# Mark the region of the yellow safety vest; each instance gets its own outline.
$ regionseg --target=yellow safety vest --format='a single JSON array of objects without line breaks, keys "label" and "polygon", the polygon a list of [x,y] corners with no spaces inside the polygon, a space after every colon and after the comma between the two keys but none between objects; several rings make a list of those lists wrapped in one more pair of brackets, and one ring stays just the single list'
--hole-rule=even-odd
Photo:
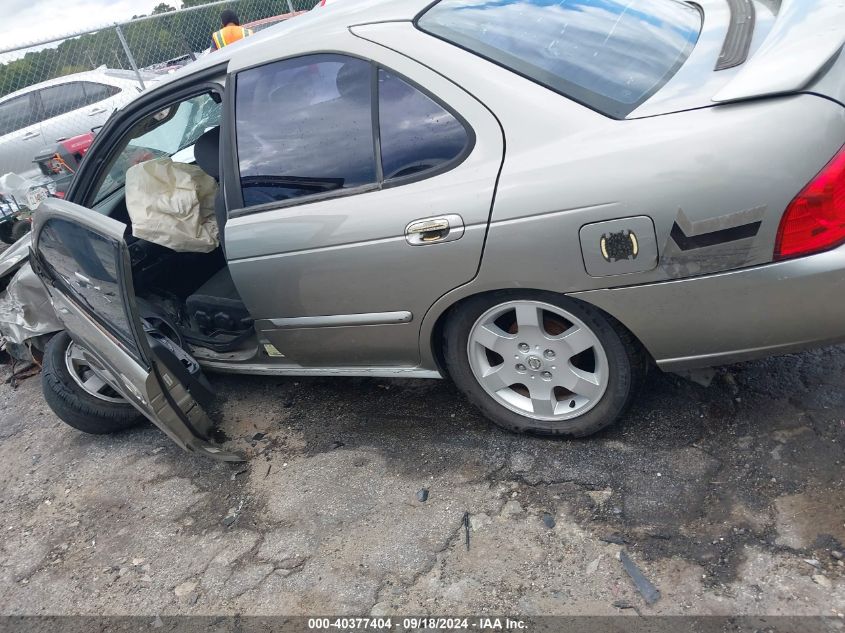
[{"label": "yellow safety vest", "polygon": [[253,31],[237,25],[231,24],[212,34],[212,39],[216,49],[218,50],[237,41],[253,34]]}]

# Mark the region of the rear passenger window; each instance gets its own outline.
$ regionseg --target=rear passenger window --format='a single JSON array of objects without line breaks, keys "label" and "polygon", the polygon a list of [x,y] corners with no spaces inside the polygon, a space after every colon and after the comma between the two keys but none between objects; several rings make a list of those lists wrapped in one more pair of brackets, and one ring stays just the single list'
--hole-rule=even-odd
[{"label": "rear passenger window", "polygon": [[82,82],[71,82],[48,87],[40,90],[40,96],[42,104],[43,113],[42,120],[49,119],[82,107],[86,104],[84,91]]},{"label": "rear passenger window", "polygon": [[381,155],[385,180],[406,177],[437,168],[457,158],[468,145],[468,135],[464,125],[443,107],[422,92],[391,72],[379,69],[379,110]]},{"label": "rear passenger window", "polygon": [[377,182],[372,117],[372,65],[366,61],[337,54],[320,54],[272,63],[237,75],[236,110],[237,146],[244,206],[289,200],[309,195],[356,187]]},{"label": "rear passenger window", "polygon": [[32,107],[31,95],[27,94],[22,96],[10,99],[0,104],[0,135],[8,134],[33,124],[37,122],[36,109]]},{"label": "rear passenger window", "polygon": [[429,171],[433,175],[465,156],[473,138],[471,130],[443,105],[403,78],[368,61],[339,54],[317,54],[273,63],[238,73],[236,81],[235,114],[240,178],[244,207],[291,200],[335,191],[402,182],[402,178],[419,177]]},{"label": "rear passenger window", "polygon": [[81,82],[83,86],[85,95],[85,104],[92,104],[107,99],[120,92],[119,88],[112,86],[94,82]]}]

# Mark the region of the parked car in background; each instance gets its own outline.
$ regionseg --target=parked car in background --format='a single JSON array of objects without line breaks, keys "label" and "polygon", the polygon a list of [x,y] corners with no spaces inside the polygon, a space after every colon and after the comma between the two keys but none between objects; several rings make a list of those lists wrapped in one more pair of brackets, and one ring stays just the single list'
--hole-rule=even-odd
[{"label": "parked car in background", "polygon": [[186,54],[176,57],[143,68],[143,70],[147,72],[159,75],[164,75],[172,73],[202,56],[203,52],[195,52]]},{"label": "parked car in background", "polygon": [[[63,421],[86,432],[111,433],[148,418],[188,451],[235,460],[211,440],[212,420],[203,412],[215,396],[203,372],[291,376],[449,377],[489,420],[509,430],[572,437],[593,434],[620,418],[652,364],[670,372],[706,367],[845,341],[845,3],[826,0],[786,1],[778,15],[759,2],[648,0],[582,0],[557,4],[539,0],[350,0],[319,10],[198,60],[117,113],[98,135],[64,199],[48,198],[35,213],[32,242],[15,245],[0,260],[0,285],[23,263],[26,247],[55,311],[41,320],[59,320],[65,329],[45,345],[43,385],[46,401]],[[180,188],[194,215],[167,206],[175,196],[154,187],[171,182],[197,182]],[[175,177],[138,180],[155,170]]]},{"label": "parked car in background", "polygon": [[[65,139],[90,132],[92,128],[102,126],[114,110],[134,99],[143,90],[134,71],[116,70],[102,67],[95,70],[64,76],[27,87],[0,99],[0,175],[11,172],[24,176],[40,172],[34,161],[35,155]],[[155,74],[144,74],[144,82],[154,82]]]},{"label": "parked car in background", "polygon": [[297,12],[291,12],[253,21],[243,25],[243,27],[251,30],[255,33],[259,32],[268,28],[271,26],[278,24],[303,14],[305,11],[299,11]]}]

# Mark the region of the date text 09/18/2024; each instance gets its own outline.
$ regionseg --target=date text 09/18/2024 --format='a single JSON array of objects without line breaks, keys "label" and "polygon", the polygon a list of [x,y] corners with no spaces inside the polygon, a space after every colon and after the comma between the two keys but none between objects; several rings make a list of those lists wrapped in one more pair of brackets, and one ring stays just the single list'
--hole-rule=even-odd
[{"label": "date text 09/18/2024", "polygon": [[506,630],[523,631],[528,627],[523,620],[504,617],[405,617],[400,619],[387,617],[382,618],[374,617],[343,617],[339,618],[308,618],[308,629],[315,631],[347,631],[390,630],[396,629],[404,631],[413,630],[455,630],[500,631]]}]

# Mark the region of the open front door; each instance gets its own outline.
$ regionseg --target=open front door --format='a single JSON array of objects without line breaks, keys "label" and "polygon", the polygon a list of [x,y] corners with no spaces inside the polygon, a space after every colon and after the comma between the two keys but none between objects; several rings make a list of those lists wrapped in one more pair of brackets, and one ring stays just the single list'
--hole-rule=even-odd
[{"label": "open front door", "polygon": [[184,449],[230,461],[241,460],[239,456],[222,451],[207,441],[211,423],[202,408],[214,397],[195,360],[177,345],[139,317],[135,302],[129,253],[124,237],[127,226],[94,211],[60,200],[51,199],[42,203],[34,219],[32,266],[46,286],[57,315],[95,372]]}]

